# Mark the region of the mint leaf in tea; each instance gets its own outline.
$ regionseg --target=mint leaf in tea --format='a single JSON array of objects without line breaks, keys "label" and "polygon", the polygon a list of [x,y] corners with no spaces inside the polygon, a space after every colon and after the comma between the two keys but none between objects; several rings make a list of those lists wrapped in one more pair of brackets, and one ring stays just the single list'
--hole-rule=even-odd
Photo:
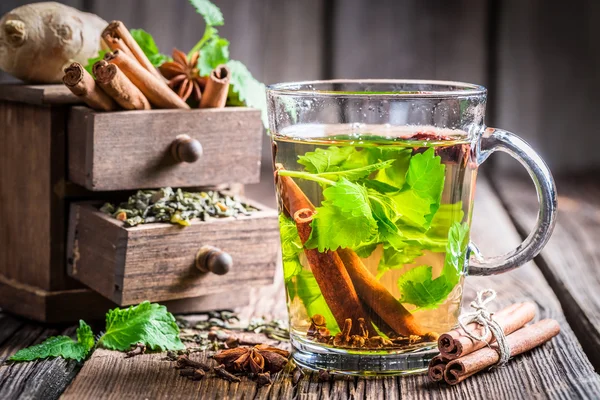
[{"label": "mint leaf in tea", "polygon": [[360,141],[350,134],[329,137],[293,140],[274,135],[276,179],[280,208],[280,222],[284,269],[292,334],[296,340],[318,342],[323,345],[341,348],[386,351],[402,350],[420,343],[434,341],[437,333],[452,329],[459,310],[461,292],[459,287],[467,257],[472,192],[476,170],[470,159],[470,145],[466,137],[455,132],[409,131],[405,128],[385,138],[370,135],[368,141]]}]

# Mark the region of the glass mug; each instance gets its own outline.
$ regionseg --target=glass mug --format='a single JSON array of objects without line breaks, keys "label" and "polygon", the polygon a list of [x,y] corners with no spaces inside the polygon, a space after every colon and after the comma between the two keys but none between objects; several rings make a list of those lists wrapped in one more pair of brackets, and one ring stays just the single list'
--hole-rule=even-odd
[{"label": "glass mug", "polygon": [[[398,374],[422,372],[435,353],[437,336],[457,326],[465,274],[488,275],[501,273],[520,266],[535,257],[547,242],[554,226],[556,211],[555,184],[546,163],[522,140],[510,132],[484,126],[486,88],[459,82],[402,80],[332,80],[271,85],[267,90],[269,122],[278,201],[283,264],[294,359],[301,366],[350,374]],[[503,256],[485,259],[479,255],[469,264],[471,250],[477,251],[469,239],[477,169],[496,150],[507,152],[523,164],[535,182],[540,208],[536,228],[517,249]]]}]

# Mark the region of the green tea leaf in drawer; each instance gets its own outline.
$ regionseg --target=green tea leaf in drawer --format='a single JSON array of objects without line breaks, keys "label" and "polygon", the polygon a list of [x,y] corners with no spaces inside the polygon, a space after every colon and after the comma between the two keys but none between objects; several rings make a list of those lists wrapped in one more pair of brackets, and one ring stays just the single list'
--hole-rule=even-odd
[{"label": "green tea leaf in drawer", "polygon": [[106,332],[97,343],[104,348],[123,351],[129,350],[131,346],[137,343],[142,343],[153,350],[174,350],[183,349],[184,346],[179,337],[179,329],[172,314],[168,312],[165,306],[146,301],[141,304],[124,309],[117,308],[109,311],[106,317]]}]

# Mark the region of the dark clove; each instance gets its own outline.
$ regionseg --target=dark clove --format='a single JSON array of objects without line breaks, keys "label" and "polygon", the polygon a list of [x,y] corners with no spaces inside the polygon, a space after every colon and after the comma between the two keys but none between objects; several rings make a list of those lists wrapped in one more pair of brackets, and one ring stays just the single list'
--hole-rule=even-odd
[{"label": "dark clove", "polygon": [[237,337],[232,335],[225,340],[225,345],[226,343],[227,348],[235,348],[239,346],[240,345],[239,340]]},{"label": "dark clove", "polygon": [[271,385],[272,383],[271,377],[269,372],[268,371],[264,373],[259,373],[257,376],[257,381],[258,387],[261,387],[267,385]]},{"label": "dark clove", "polygon": [[205,372],[201,369],[187,368],[188,369],[184,369],[180,370],[180,376],[182,376],[190,378],[192,380],[196,380],[194,381],[200,380],[205,376]]},{"label": "dark clove", "polygon": [[217,366],[213,369],[216,375],[230,382],[241,382],[240,378],[232,374],[226,370],[224,365],[222,364]]},{"label": "dark clove", "polygon": [[298,367],[296,367],[292,372],[292,383],[294,386],[298,384],[298,383],[304,376],[304,372]]},{"label": "dark clove", "polygon": [[138,343],[133,346],[129,352],[127,352],[125,358],[129,358],[138,355],[144,354],[146,350],[146,346],[142,343]]},{"label": "dark clove", "polygon": [[321,382],[326,382],[330,380],[330,375],[328,371],[326,370],[319,370],[318,375],[318,380]]},{"label": "dark clove", "polygon": [[209,371],[211,367],[207,364],[200,361],[198,361],[190,360],[187,355],[182,355],[177,358],[176,367],[176,368],[180,369],[189,368],[197,369],[201,369],[205,371]]}]

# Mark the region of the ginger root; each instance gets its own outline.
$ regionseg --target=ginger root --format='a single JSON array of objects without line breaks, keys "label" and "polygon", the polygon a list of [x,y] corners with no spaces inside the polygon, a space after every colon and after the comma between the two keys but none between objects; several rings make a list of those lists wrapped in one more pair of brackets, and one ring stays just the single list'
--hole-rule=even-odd
[{"label": "ginger root", "polygon": [[26,5],[16,8],[3,16],[0,20],[0,69],[18,78],[28,82],[47,83],[61,83],[64,68],[74,61],[86,65],[89,58],[96,57],[101,47],[101,33],[108,23],[94,14],[82,12],[74,8],[55,2],[44,2]]}]

